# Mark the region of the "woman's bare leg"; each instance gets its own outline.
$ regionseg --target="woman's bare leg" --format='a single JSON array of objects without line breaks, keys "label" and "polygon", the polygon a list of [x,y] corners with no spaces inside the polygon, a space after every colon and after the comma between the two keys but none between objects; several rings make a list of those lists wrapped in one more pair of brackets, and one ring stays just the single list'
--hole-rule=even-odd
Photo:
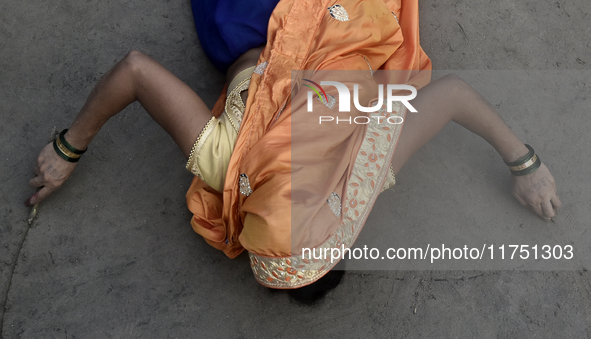
[{"label": "woman's bare leg", "polygon": [[[411,102],[419,113],[407,113],[404,126],[392,162],[394,173],[398,173],[402,167],[414,153],[437,134],[448,122],[453,121],[482,137],[493,146],[505,161],[514,161],[525,155],[529,151],[505,123],[493,107],[483,97],[457,76],[449,75],[433,82],[419,91],[417,97]],[[550,218],[554,217],[561,204],[556,191],[554,179],[544,164],[538,170],[531,174],[523,176],[513,176],[513,194],[520,203],[531,208],[540,216],[544,218]]]},{"label": "woman's bare leg", "polygon": [[[139,101],[146,110],[172,137],[187,158],[192,146],[206,122],[211,118],[212,114],[197,94],[179,79],[151,58],[139,52],[132,51],[102,78],[92,92],[65,136],[66,140],[78,149],[85,149],[107,120],[135,101]],[[29,181],[32,187],[43,187],[28,200],[27,204],[32,205],[42,200],[66,181],[77,163],[67,162],[58,156],[50,143],[41,151],[35,171],[35,177]]]}]

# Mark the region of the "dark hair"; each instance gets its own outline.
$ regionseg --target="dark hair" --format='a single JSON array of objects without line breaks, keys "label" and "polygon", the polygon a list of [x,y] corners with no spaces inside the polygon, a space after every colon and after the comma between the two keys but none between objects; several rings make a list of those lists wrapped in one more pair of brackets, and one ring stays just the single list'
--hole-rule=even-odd
[{"label": "dark hair", "polygon": [[298,302],[309,305],[313,305],[320,300],[331,290],[337,287],[341,281],[345,273],[345,265],[344,260],[341,260],[334,268],[317,281],[309,285],[300,288],[288,290],[289,296]]}]

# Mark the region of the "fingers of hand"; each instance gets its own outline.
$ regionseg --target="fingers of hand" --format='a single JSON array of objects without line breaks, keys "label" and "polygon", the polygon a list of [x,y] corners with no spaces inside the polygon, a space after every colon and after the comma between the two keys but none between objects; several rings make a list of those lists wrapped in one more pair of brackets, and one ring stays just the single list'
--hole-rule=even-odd
[{"label": "fingers of hand", "polygon": [[530,208],[540,217],[545,220],[548,220],[556,215],[556,212],[551,202],[550,198],[550,194],[543,192],[538,192],[539,195],[531,195],[525,198],[527,201],[526,205]]},{"label": "fingers of hand", "polygon": [[43,186],[45,181],[42,177],[41,175],[38,175],[29,181],[29,185],[33,188],[37,188]]},{"label": "fingers of hand", "polygon": [[45,186],[51,187],[60,185],[64,182],[68,175],[64,175],[64,169],[60,168],[55,168],[50,162],[45,162],[45,163],[38,165],[35,170],[37,175],[29,181],[29,185],[34,188]]},{"label": "fingers of hand", "polygon": [[550,200],[553,206],[556,213],[558,213],[562,205],[562,204],[558,196],[556,195],[554,195]]},{"label": "fingers of hand", "polygon": [[542,207],[543,215],[544,218],[548,219],[552,218],[556,216],[556,212],[552,205],[551,201],[549,199],[545,201],[544,201],[541,206]]},{"label": "fingers of hand", "polygon": [[29,181],[29,185],[34,188],[42,188],[28,200],[28,204],[32,205],[37,203],[43,200],[48,195],[63,184],[70,174],[73,167],[64,169],[55,169],[49,165],[46,169],[42,165],[39,174],[35,177]]},{"label": "fingers of hand", "polygon": [[513,178],[513,194],[520,203],[530,208],[542,218],[547,220],[556,216],[561,203],[556,192],[556,187],[554,179],[546,167],[542,165],[539,170],[531,174]]},{"label": "fingers of hand", "polygon": [[542,177],[544,182],[549,184],[545,193],[544,202],[542,206],[544,210],[547,217],[552,218],[558,213],[562,204],[558,196],[556,185],[554,178],[546,166],[542,164],[543,165],[539,168],[543,170],[540,173]]},{"label": "fingers of hand", "polygon": [[43,187],[27,201],[27,204],[33,205],[43,200],[52,192],[63,184],[69,176],[75,167],[76,163],[67,162],[56,154],[53,148],[52,144],[48,144],[41,152],[38,158],[38,163],[34,170],[36,176],[29,181],[29,185],[34,188]]},{"label": "fingers of hand", "polygon": [[45,187],[43,187],[36,193],[27,200],[27,204],[31,206],[36,204],[42,201],[43,200],[50,194],[55,190],[55,188]]},{"label": "fingers of hand", "polygon": [[514,192],[513,194],[514,196],[522,206],[527,207],[536,213],[537,215],[546,220],[554,216],[554,214],[551,215],[553,216],[548,216],[543,204],[539,202],[530,201],[529,198],[527,201],[518,194],[519,193]]},{"label": "fingers of hand", "polygon": [[546,220],[550,219],[546,217],[545,214],[543,207],[539,204],[535,205],[531,205],[530,208],[541,218],[545,220]]},{"label": "fingers of hand", "polygon": [[55,188],[45,187],[44,187],[36,193],[36,198],[38,203],[39,202],[43,200],[50,194],[55,190]]}]

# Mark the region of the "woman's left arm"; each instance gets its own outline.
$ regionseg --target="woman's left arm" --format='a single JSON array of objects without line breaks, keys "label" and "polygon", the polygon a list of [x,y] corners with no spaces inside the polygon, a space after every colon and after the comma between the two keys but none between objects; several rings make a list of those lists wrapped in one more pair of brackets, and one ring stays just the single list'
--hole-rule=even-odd
[{"label": "woman's left arm", "polygon": [[[421,147],[438,133],[449,121],[453,121],[482,137],[495,148],[505,162],[509,163],[517,161],[529,153],[529,149],[524,145],[487,100],[456,75],[448,75],[434,81],[419,91],[417,96],[411,103],[420,113],[407,113],[405,120],[405,125],[402,131],[392,163],[394,174],[398,172],[405,162]],[[539,168],[533,172],[525,175],[512,176],[512,192],[515,198],[522,204],[530,208],[543,219],[549,219],[554,217],[560,208],[561,202],[558,196],[553,176],[545,165],[541,164]]]}]

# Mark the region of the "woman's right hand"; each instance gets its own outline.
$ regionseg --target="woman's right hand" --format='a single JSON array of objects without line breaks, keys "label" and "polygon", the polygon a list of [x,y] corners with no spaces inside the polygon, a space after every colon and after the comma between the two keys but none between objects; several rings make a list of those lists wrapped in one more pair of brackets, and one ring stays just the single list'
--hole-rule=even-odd
[{"label": "woman's right hand", "polygon": [[29,185],[34,188],[40,188],[37,192],[30,197],[25,203],[28,206],[32,206],[42,201],[65,182],[75,168],[76,163],[66,161],[59,156],[55,151],[53,147],[53,143],[48,143],[40,153],[37,160],[37,165],[34,170],[35,177],[29,181]]}]

